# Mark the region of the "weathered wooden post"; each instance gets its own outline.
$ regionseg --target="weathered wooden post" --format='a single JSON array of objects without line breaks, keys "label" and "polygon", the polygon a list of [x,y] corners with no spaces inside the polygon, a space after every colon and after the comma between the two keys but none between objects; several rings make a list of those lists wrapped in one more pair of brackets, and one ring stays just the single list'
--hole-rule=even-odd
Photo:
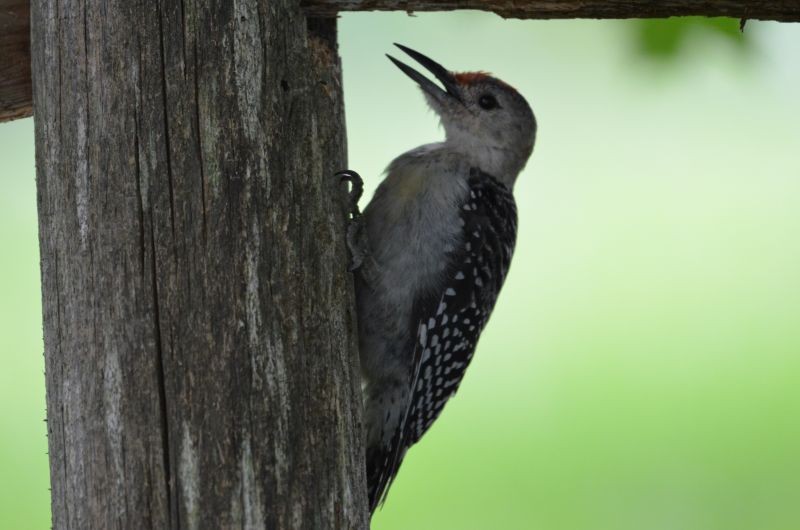
[{"label": "weathered wooden post", "polygon": [[335,19],[307,19],[292,0],[160,1],[39,0],[32,5],[32,48],[49,438],[54,528],[95,528],[363,528],[367,527],[358,384],[347,260],[342,236],[344,219],[332,173],[345,166],[345,136]]}]

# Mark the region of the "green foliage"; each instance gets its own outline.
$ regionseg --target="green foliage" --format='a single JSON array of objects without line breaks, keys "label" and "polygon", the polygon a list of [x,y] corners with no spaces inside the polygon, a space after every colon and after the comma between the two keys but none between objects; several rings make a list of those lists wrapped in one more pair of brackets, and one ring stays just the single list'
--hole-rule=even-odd
[{"label": "green foliage", "polygon": [[647,56],[658,59],[674,59],[692,45],[692,39],[702,34],[712,35],[730,43],[741,51],[746,51],[750,42],[747,33],[740,30],[740,21],[732,18],[683,17],[679,18],[637,20],[633,26],[638,50]]}]

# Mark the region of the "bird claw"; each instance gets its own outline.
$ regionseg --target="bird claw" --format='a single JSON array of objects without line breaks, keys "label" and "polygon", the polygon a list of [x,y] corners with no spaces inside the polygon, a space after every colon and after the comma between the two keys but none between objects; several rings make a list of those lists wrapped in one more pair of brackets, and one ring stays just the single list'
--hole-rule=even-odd
[{"label": "bird claw", "polygon": [[349,205],[349,214],[352,220],[359,218],[361,214],[358,203],[363,193],[363,180],[357,172],[350,170],[344,170],[336,173],[335,175],[339,177],[341,182],[348,182],[350,185],[350,189],[348,193]]},{"label": "bird claw", "polygon": [[339,177],[341,182],[347,182],[351,185],[348,194],[349,207],[348,210],[349,219],[346,237],[347,245],[351,255],[351,261],[348,271],[353,272],[361,267],[367,254],[367,248],[366,233],[363,226],[362,216],[358,206],[358,202],[363,193],[363,181],[359,174],[354,171],[348,170],[344,170],[334,174]]}]

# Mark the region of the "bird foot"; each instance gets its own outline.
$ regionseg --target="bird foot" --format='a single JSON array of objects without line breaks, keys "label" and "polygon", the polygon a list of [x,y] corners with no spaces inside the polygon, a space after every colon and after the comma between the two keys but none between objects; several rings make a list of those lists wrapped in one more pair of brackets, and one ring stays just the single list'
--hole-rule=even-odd
[{"label": "bird foot", "polygon": [[348,248],[351,254],[351,261],[348,269],[351,273],[361,267],[367,255],[367,250],[368,246],[362,216],[358,206],[358,202],[363,193],[363,181],[359,174],[354,171],[349,170],[345,170],[336,173],[341,182],[347,182],[351,185],[348,194],[348,211],[349,219],[347,228],[346,239]]}]

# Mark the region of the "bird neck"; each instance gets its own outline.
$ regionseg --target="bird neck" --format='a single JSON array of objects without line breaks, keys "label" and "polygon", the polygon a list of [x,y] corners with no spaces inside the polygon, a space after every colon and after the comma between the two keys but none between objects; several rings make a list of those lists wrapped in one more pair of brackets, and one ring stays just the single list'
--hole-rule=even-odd
[{"label": "bird neck", "polygon": [[469,136],[460,136],[452,137],[448,135],[443,145],[445,149],[454,152],[468,160],[471,167],[476,167],[496,178],[512,190],[517,177],[523,168],[527,157],[519,155],[512,149],[491,145]]}]

